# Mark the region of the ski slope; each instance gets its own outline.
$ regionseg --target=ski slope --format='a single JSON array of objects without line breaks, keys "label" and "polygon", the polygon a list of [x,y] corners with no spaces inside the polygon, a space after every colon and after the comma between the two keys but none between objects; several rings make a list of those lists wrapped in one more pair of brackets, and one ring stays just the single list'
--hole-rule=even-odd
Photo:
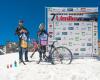
[{"label": "ski slope", "polygon": [[[0,80],[100,80],[100,61],[96,59],[77,59],[73,60],[72,64],[68,65],[62,64],[52,65],[48,63],[45,63],[41,62],[40,64],[36,64],[36,61],[38,61],[38,54],[37,52],[31,60],[29,57],[29,60],[33,61],[29,63],[25,63],[28,65],[25,65],[21,64],[16,68],[5,70],[0,70]],[[18,55],[17,53],[16,55]],[[30,56],[30,53],[29,54]]]}]

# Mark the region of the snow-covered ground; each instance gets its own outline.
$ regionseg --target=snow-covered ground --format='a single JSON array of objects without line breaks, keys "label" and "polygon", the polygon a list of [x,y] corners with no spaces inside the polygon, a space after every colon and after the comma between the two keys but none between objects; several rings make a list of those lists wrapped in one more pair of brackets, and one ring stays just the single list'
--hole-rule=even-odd
[{"label": "snow-covered ground", "polygon": [[20,64],[17,68],[14,68],[7,71],[7,69],[5,74],[5,70],[0,70],[0,80],[100,80],[100,61],[96,59],[77,59],[73,60],[72,64],[68,65],[62,64],[52,65],[48,63],[45,63],[41,62],[40,64],[36,64],[37,59],[38,61],[37,55],[38,57],[38,53],[36,53],[32,59],[29,59],[33,62],[27,63],[27,65]]}]

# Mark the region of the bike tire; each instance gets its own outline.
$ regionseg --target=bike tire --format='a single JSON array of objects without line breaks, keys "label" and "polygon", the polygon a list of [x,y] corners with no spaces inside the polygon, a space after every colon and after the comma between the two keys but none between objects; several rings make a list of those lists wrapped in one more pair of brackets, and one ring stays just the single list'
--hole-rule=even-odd
[{"label": "bike tire", "polygon": [[[61,46],[60,47],[56,47],[53,51],[52,56],[52,60],[54,63],[55,64],[59,63],[66,64],[71,64],[72,60],[72,52],[70,51],[71,50],[65,47]],[[61,52],[61,50],[62,50],[62,51]]]}]

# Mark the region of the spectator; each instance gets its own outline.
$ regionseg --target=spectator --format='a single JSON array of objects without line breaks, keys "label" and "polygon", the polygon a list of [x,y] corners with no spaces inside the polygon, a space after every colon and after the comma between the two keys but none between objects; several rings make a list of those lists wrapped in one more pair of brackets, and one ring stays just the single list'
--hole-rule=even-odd
[{"label": "spectator", "polygon": [[[17,26],[16,33],[18,35],[18,38],[19,38],[19,60],[20,60],[20,62],[23,62],[23,54],[25,54],[25,60],[26,62],[29,62],[29,60],[28,60],[28,45],[27,46],[28,36],[29,36],[29,33],[28,30],[23,26],[23,21],[22,20],[19,21],[19,24],[18,27]],[[24,42],[24,45],[23,45]],[[26,45],[25,45],[26,42]],[[26,46],[26,47],[25,47]]]}]

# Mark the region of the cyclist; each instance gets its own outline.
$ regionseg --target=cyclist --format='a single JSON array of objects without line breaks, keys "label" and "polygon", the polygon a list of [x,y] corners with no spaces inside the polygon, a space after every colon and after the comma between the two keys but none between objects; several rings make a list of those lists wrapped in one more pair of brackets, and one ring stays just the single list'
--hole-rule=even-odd
[{"label": "cyclist", "polygon": [[40,57],[38,64],[39,64],[41,60],[42,62],[42,58],[45,59],[46,55],[46,49],[48,37],[48,34],[45,29],[45,26],[42,22],[39,26],[38,37],[40,47],[39,50],[39,59]]}]

